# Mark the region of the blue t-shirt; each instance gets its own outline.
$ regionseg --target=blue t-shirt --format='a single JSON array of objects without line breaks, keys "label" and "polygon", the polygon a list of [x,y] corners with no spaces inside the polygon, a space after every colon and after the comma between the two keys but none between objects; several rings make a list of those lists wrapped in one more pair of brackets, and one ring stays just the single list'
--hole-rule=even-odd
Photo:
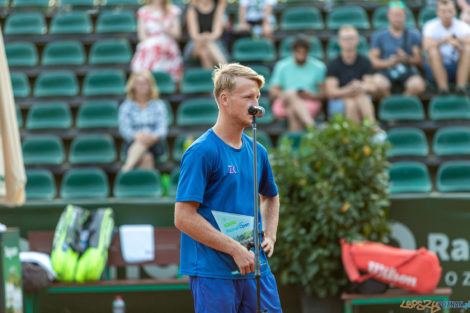
[{"label": "blue t-shirt", "polygon": [[403,49],[404,43],[404,32],[400,38],[393,37],[388,28],[381,30],[377,31],[373,34],[371,44],[371,48],[380,50],[380,59],[388,59],[391,55],[396,54],[398,49],[402,49],[409,55],[413,55],[412,48],[415,46],[421,46],[421,38],[420,34],[417,30],[413,29],[407,29],[406,34],[406,45],[405,49]]},{"label": "blue t-shirt", "polygon": [[[221,231],[213,214],[234,213],[253,217],[254,210],[253,177],[253,140],[245,134],[242,135],[242,147],[238,149],[229,146],[210,129],[195,141],[187,150],[182,158],[179,182],[177,190],[176,202],[193,201],[201,203],[197,211],[217,229]],[[182,233],[181,242],[181,249],[180,272],[185,275],[229,279],[253,278],[253,273],[243,276],[235,272],[239,269],[230,255],[211,248]],[[269,197],[277,196],[278,192],[273,176],[266,149],[259,142],[257,146],[258,156],[258,185],[260,194]],[[261,250],[261,276],[271,272],[265,255]],[[261,214],[259,218],[261,223]]]}]

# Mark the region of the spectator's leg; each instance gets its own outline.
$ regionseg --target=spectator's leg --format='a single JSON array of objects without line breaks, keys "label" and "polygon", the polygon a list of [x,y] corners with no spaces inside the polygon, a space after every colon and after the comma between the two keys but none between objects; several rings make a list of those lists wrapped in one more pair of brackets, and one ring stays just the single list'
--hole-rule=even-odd
[{"label": "spectator's leg", "polygon": [[449,90],[448,83],[448,79],[447,72],[443,64],[442,59],[439,48],[432,48],[427,51],[430,65],[434,79],[439,89],[444,90]]},{"label": "spectator's leg", "polygon": [[357,106],[357,102],[355,98],[351,97],[345,97],[344,100],[345,105],[346,117],[347,118],[354,122],[359,123],[361,119],[360,120],[360,115],[359,110]]},{"label": "spectator's leg", "polygon": [[368,119],[373,122],[375,122],[375,115],[373,103],[371,102],[370,97],[366,94],[363,94],[356,96],[355,101],[356,99],[356,103],[359,113],[360,111],[361,120]]},{"label": "spectator's leg", "polygon": [[204,44],[203,45],[201,41],[195,41],[193,50],[192,55],[195,57],[200,59],[201,64],[203,68],[210,69],[213,67],[212,59],[210,55],[210,52],[208,46]]},{"label": "spectator's leg", "polygon": [[220,64],[224,64],[228,62],[227,61],[224,55],[220,49],[216,42],[212,42],[208,44],[208,49],[212,63],[211,68],[216,65]]},{"label": "spectator's leg", "polygon": [[147,147],[147,146],[140,142],[134,141],[128,150],[127,157],[126,161],[122,168],[122,172],[127,172],[135,167],[137,163],[139,163],[146,152],[148,148]]},{"label": "spectator's leg", "polygon": [[287,91],[282,94],[282,99],[283,103],[286,107],[288,115],[289,129],[291,131],[299,131],[303,130],[307,126],[312,126],[314,123],[314,121],[310,114],[310,113],[303,100],[298,96],[297,92],[292,90],[293,91]]},{"label": "spectator's leg", "polygon": [[468,81],[470,68],[470,44],[466,43],[463,50],[460,54],[460,55],[457,72],[456,83],[457,87],[466,89],[465,88]]},{"label": "spectator's leg", "polygon": [[379,98],[385,97],[390,95],[391,91],[391,83],[389,79],[385,76],[382,74],[377,73],[373,75],[375,85],[377,90],[375,95]]},{"label": "spectator's leg", "polygon": [[147,169],[153,169],[155,168],[154,157],[152,153],[146,152],[143,156],[140,162],[138,167],[140,168]]},{"label": "spectator's leg", "polygon": [[424,79],[419,75],[414,75],[412,76],[406,80],[405,85],[405,90],[404,94],[410,96],[416,96],[418,97],[425,91],[426,87]]}]

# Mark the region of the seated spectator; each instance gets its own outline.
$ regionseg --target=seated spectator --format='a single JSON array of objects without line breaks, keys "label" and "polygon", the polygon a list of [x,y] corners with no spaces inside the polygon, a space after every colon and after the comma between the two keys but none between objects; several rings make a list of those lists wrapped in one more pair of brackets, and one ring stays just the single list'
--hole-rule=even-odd
[{"label": "seated spectator", "polygon": [[275,23],[275,18],[272,13],[273,9],[277,2],[277,0],[263,0],[259,1],[245,0],[240,0],[239,5],[237,31],[249,31],[258,36],[262,36],[268,39],[273,39],[273,27]]},{"label": "seated spectator", "polygon": [[433,82],[436,82],[440,94],[445,94],[449,93],[449,82],[456,82],[456,92],[459,94],[466,94],[466,85],[468,80],[470,67],[470,26],[455,17],[456,9],[452,0],[439,0],[437,6],[437,17],[427,22],[423,28],[423,46],[427,53],[429,63],[425,63],[425,71],[428,79]]},{"label": "seated spectator", "polygon": [[185,60],[192,57],[197,58],[201,61],[202,67],[210,69],[219,64],[226,63],[227,59],[224,53],[225,49],[220,40],[223,30],[223,17],[225,9],[225,2],[212,0],[193,0],[190,5],[187,11],[187,24],[188,30],[191,40],[185,47]]},{"label": "seated spectator", "polygon": [[466,0],[457,0],[457,3],[460,9],[460,19],[465,22],[465,23],[470,24],[470,1]]},{"label": "seated spectator", "polygon": [[320,61],[308,55],[310,47],[308,39],[303,36],[298,36],[293,42],[291,47],[294,55],[278,61],[275,66],[270,83],[270,97],[273,101],[272,111],[275,116],[281,119],[287,118],[289,131],[300,131],[305,129],[305,127],[314,125],[314,119],[319,113],[321,109],[321,100],[323,96],[322,92],[326,69],[325,65]]},{"label": "seated spectator", "polygon": [[179,81],[182,77],[183,65],[181,54],[177,41],[181,36],[180,16],[181,10],[176,6],[171,4],[171,0],[147,0],[147,4],[138,10],[137,14],[138,24],[138,35],[139,43],[137,46],[136,52],[131,64],[132,71],[137,72],[146,70],[151,71],[162,71],[170,73],[175,81]]},{"label": "seated spectator", "polygon": [[136,73],[132,73],[126,86],[127,98],[121,105],[119,109],[119,131],[125,142],[125,151],[127,158],[125,163],[122,168],[122,171],[128,171],[137,166],[141,168],[145,168],[149,169],[154,168],[154,159],[165,152],[164,140],[168,131],[168,124],[167,113],[165,105],[162,101],[158,99],[158,89],[154,79],[151,73],[147,71]]},{"label": "seated spectator", "polygon": [[394,1],[389,4],[387,15],[389,22],[389,27],[383,30],[377,31],[373,34],[370,53],[370,60],[375,70],[379,71],[374,77],[377,93],[381,96],[388,96],[391,92],[392,87],[404,87],[404,94],[409,95],[418,96],[424,92],[426,87],[424,81],[416,67],[421,64],[421,39],[420,34],[417,30],[405,28],[406,17],[405,4],[400,1]]},{"label": "seated spectator", "polygon": [[340,54],[337,58],[330,61],[327,67],[327,73],[325,83],[325,93],[329,99],[329,114],[346,112],[346,117],[357,123],[367,118],[371,121],[375,121],[374,108],[369,95],[375,92],[375,88],[373,76],[373,69],[369,59],[357,53],[357,47],[359,43],[359,38],[357,30],[351,26],[342,26],[338,32],[338,43],[340,47]]}]

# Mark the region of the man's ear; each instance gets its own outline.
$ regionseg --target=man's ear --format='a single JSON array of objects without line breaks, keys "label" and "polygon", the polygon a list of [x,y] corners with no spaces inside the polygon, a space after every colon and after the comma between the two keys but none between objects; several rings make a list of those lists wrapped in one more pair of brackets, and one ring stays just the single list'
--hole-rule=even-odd
[{"label": "man's ear", "polygon": [[229,97],[227,93],[226,92],[222,92],[219,97],[219,102],[221,106],[226,107],[228,104],[229,99],[228,99]]}]

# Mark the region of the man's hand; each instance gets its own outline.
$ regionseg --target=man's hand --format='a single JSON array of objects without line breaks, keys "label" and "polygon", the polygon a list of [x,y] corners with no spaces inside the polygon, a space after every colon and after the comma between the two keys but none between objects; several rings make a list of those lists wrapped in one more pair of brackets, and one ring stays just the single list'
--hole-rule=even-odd
[{"label": "man's hand", "polygon": [[274,247],[276,240],[277,239],[272,237],[274,236],[271,236],[265,235],[263,241],[261,245],[261,248],[263,248],[263,250],[269,258],[271,257],[274,251]]},{"label": "man's hand", "polygon": [[406,52],[400,48],[397,49],[398,63],[406,63],[408,59],[408,56]]},{"label": "man's hand", "polygon": [[400,63],[399,57],[398,56],[394,54],[395,55],[390,55],[388,60],[389,66],[389,67],[393,67],[399,63]]},{"label": "man's hand", "polygon": [[240,274],[243,275],[248,274],[254,272],[254,253],[251,251],[247,250],[247,248],[241,245],[238,245],[237,249],[232,253],[232,256],[239,269]]}]

